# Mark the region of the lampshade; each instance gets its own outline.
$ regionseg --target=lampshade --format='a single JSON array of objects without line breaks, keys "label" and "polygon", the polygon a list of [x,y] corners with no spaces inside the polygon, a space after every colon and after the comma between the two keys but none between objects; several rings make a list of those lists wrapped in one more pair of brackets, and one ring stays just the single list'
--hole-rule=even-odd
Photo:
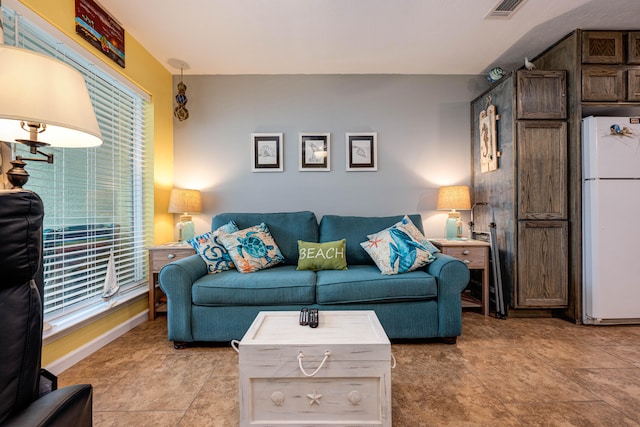
[{"label": "lampshade", "polygon": [[36,138],[40,145],[48,145],[60,147],[90,147],[102,144],[101,134],[84,79],[78,71],[54,58],[24,49],[0,45],[0,85],[1,89],[0,102],[0,141],[13,143],[17,140],[34,140],[30,136],[28,123],[46,126]]},{"label": "lampshade", "polygon": [[439,189],[437,204],[437,210],[471,210],[469,189],[468,186],[444,186]]},{"label": "lampshade", "polygon": [[185,214],[200,213],[202,210],[201,194],[199,190],[179,189],[172,189],[171,191],[168,212],[171,213],[178,213]]}]

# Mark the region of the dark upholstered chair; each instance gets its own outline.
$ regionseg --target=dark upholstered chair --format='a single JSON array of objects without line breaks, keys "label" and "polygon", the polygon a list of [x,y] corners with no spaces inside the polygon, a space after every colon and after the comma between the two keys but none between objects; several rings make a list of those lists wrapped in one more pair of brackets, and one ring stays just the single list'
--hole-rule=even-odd
[{"label": "dark upholstered chair", "polygon": [[43,268],[42,263],[43,205],[39,195],[25,190],[0,190],[0,426],[92,426],[92,386],[87,384],[70,386],[40,395],[41,361],[43,316]]}]

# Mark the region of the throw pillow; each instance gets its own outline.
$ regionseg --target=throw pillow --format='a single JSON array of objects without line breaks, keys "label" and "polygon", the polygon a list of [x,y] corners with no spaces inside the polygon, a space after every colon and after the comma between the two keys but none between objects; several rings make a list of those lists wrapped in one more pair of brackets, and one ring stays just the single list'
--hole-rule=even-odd
[{"label": "throw pillow", "polygon": [[225,232],[229,233],[237,231],[238,227],[234,221],[233,220],[215,230],[190,239],[187,241],[203,259],[207,265],[208,273],[212,274],[234,268],[234,265],[228,252],[219,239],[220,232]]},{"label": "throw pillow", "polygon": [[440,250],[430,242],[426,238],[415,225],[409,217],[410,216],[405,215],[403,219],[399,222],[394,225],[394,226],[399,228],[406,232],[415,240],[419,242],[429,250],[432,254],[440,252]]},{"label": "throw pillow", "polygon": [[261,224],[231,233],[220,232],[220,240],[228,251],[238,271],[242,273],[248,273],[253,272],[273,266],[283,261],[284,257],[279,249],[266,224],[262,223]]},{"label": "throw pillow", "polygon": [[347,268],[345,245],[346,245],[346,238],[341,240],[321,243],[309,242],[298,240],[298,249],[299,253],[297,270],[311,270],[315,271],[322,270],[346,270]]},{"label": "throw pillow", "polygon": [[383,275],[390,275],[409,272],[428,264],[435,259],[429,250],[421,243],[415,240],[404,230],[396,226],[397,224],[393,226],[374,234],[367,236],[369,240],[360,244],[363,248],[370,256],[380,270]]}]

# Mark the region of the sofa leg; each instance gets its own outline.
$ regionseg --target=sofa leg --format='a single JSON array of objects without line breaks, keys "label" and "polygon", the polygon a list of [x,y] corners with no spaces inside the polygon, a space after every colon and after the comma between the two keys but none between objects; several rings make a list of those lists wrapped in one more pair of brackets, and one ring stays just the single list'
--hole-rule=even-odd
[{"label": "sofa leg", "polygon": [[443,337],[443,341],[445,344],[452,345],[456,344],[457,340],[457,337],[455,336],[453,337]]},{"label": "sofa leg", "polygon": [[180,342],[174,341],[174,349],[175,349],[179,350],[184,349],[188,347],[188,344],[185,342]]}]

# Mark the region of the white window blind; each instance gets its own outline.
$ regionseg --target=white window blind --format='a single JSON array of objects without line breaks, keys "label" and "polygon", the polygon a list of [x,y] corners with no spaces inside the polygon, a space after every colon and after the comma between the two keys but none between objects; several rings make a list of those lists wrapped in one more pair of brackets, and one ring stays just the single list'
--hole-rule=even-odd
[{"label": "white window blind", "polygon": [[[146,160],[147,132],[151,107],[149,102],[52,37],[9,9],[3,6],[3,20],[5,43],[47,54],[69,64],[81,72],[85,78],[104,140],[103,145],[94,148],[68,149],[46,147],[42,150],[54,154],[54,163],[27,161],[27,170],[31,176],[26,188],[38,193],[43,200],[45,208],[44,230],[45,318],[49,321],[104,302],[101,298],[109,255],[113,251],[121,298],[133,290],[146,286],[148,263],[145,249],[151,242],[153,214],[153,181]],[[25,146],[15,144],[16,153],[28,157],[33,157]],[[46,142],[46,132],[42,138]]]}]

